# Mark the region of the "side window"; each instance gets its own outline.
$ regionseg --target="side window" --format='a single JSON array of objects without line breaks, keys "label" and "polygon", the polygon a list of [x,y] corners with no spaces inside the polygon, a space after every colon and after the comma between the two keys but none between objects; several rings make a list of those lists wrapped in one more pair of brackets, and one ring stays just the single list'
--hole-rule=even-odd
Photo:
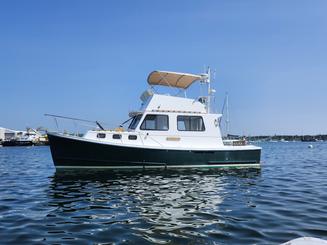
[{"label": "side window", "polygon": [[143,114],[139,114],[139,115],[133,117],[132,121],[129,126],[129,129],[135,129],[139,123],[141,119],[142,115]]},{"label": "side window", "polygon": [[168,131],[169,127],[168,116],[166,115],[154,115],[148,114],[150,115],[146,115],[145,119],[144,119],[140,128],[142,130],[153,130]]},{"label": "side window", "polygon": [[204,125],[203,118],[200,116],[177,116],[177,129],[180,131],[205,131],[205,127]]}]

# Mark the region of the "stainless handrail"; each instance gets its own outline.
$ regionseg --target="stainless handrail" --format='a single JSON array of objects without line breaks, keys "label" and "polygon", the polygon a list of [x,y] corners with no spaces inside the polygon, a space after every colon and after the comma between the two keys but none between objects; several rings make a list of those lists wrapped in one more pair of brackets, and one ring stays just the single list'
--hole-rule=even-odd
[{"label": "stainless handrail", "polygon": [[[59,124],[57,119],[64,119],[73,121],[73,123],[75,130],[74,134],[77,135],[78,135],[78,131],[76,121],[84,122],[93,123],[99,128],[102,130],[105,130],[103,126],[98,121],[94,121],[83,119],[71,117],[62,116],[60,115],[48,114],[44,114],[45,116],[52,117],[54,119],[57,130],[60,131],[60,129]],[[82,126],[93,127],[90,125],[84,125]],[[64,129],[63,129],[64,131],[66,130]]]}]

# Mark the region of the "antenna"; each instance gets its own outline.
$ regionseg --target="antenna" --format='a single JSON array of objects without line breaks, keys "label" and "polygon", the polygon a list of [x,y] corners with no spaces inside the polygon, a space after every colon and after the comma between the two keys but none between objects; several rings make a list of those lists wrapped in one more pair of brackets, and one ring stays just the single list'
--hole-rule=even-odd
[{"label": "antenna", "polygon": [[[211,70],[209,66],[207,69],[207,70],[205,82],[209,85],[207,85],[208,87],[207,104],[207,113],[211,113],[211,102],[213,95],[216,91],[216,90],[211,88]],[[214,73],[214,79],[215,77],[215,71]]]},{"label": "antenna", "polygon": [[[210,67],[207,67],[206,72],[203,74],[201,74],[201,78],[200,83],[201,85],[200,90],[202,103],[206,105],[206,110],[208,114],[211,113],[211,102],[213,95],[216,91],[216,90],[211,88],[211,71]],[[202,85],[206,85],[207,87],[207,95],[202,97]]]},{"label": "antenna", "polygon": [[207,78],[206,80],[208,84],[208,94],[207,109],[207,113],[210,113],[211,101],[211,77],[210,78],[211,74],[210,67],[208,67],[207,70]]}]

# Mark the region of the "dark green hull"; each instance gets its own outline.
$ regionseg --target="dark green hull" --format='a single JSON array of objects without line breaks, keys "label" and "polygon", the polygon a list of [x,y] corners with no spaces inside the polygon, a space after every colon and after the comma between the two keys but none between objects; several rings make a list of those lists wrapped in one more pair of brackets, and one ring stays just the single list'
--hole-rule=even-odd
[{"label": "dark green hull", "polygon": [[54,163],[57,168],[133,168],[172,167],[260,167],[260,156],[261,152],[260,148],[255,149],[207,151],[151,149],[135,147],[116,146],[108,144],[96,143],[68,136],[63,136],[53,133],[48,134],[52,156]]}]

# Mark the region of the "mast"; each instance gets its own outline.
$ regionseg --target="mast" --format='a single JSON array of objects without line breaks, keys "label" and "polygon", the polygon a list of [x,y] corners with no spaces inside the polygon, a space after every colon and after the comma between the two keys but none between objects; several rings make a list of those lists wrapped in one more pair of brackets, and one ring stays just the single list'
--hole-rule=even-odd
[{"label": "mast", "polygon": [[229,116],[229,97],[227,92],[226,94],[226,117],[225,121],[226,127],[226,134],[227,138],[229,134],[229,125],[230,121]]}]

